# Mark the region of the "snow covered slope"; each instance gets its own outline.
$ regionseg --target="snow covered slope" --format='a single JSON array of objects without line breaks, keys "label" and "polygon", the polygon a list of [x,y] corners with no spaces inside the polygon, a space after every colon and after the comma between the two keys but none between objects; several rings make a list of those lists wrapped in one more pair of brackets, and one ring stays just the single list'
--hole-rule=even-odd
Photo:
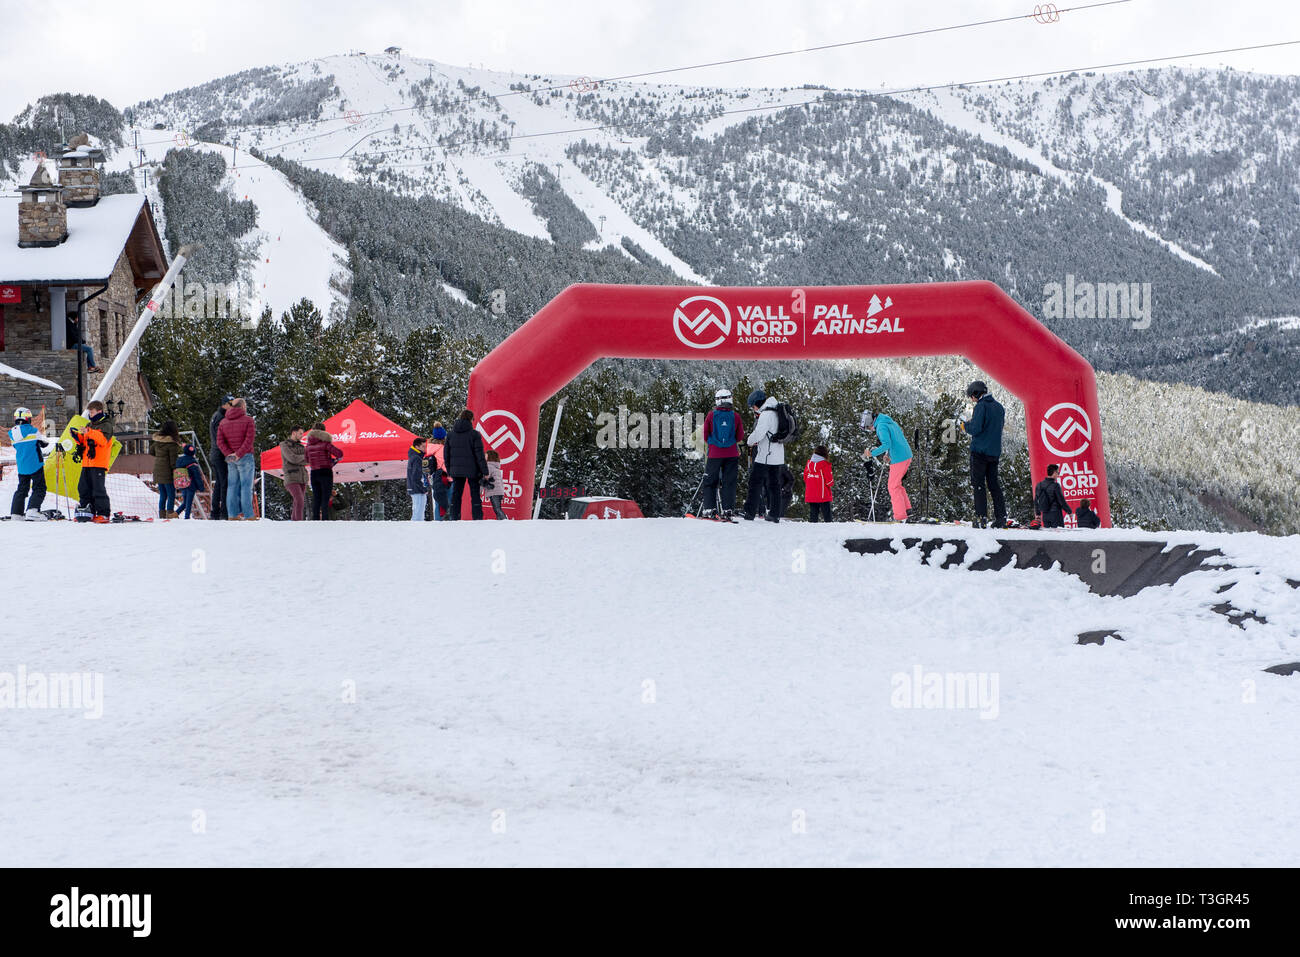
[{"label": "snow covered slope", "polygon": [[[347,251],[326,234],[317,223],[315,212],[299,192],[277,171],[261,163],[247,162],[242,166],[231,166],[223,184],[238,199],[250,199],[258,209],[258,228],[250,238],[257,246],[257,253],[253,260],[249,285],[253,300],[252,316],[259,315],[262,306],[269,306],[277,316],[304,297],[310,299],[327,316],[341,316],[346,309]],[[203,143],[199,148],[221,153],[230,161],[230,150]]]},{"label": "snow covered slope", "polygon": [[[252,245],[253,255],[238,283],[246,313],[256,318],[267,305],[277,316],[305,297],[311,300],[328,318],[342,315],[346,308],[349,274],[346,250],[327,235],[317,222],[316,211],[283,175],[263,163],[255,162],[246,152],[192,139],[184,128],[142,131],[146,162],[157,164],[169,150],[183,143],[189,148],[220,154],[227,164],[227,173],[218,187],[237,200],[251,200],[257,208],[257,229],[240,238]],[[153,206],[160,231],[165,234],[165,206],[157,192],[158,165],[152,165],[145,190]],[[130,151],[120,151],[105,164],[107,170],[128,170],[136,159]],[[136,172],[136,187],[145,186],[145,176]]]},{"label": "snow covered slope", "polygon": [[944,122],[956,128],[965,130],[990,143],[1004,147],[1013,155],[1032,163],[1046,174],[1059,179],[1072,186],[1084,179],[1100,187],[1106,196],[1106,209],[1142,235],[1158,242],[1176,256],[1208,272],[1218,275],[1214,267],[1144,224],[1130,218],[1123,212],[1123,193],[1117,186],[1092,173],[1078,173],[1062,169],[1049,159],[1040,148],[1024,142],[1005,132],[971,108],[958,92],[950,89],[940,89],[919,93],[903,94],[902,99],[930,112]]},{"label": "snow covered slope", "polygon": [[[1151,240],[1170,257],[1227,280],[1255,261],[1269,286],[1300,262],[1264,240],[1252,206],[1218,220],[1208,208],[1193,222],[1180,215],[1199,186],[1241,197],[1271,185],[1282,180],[1296,141],[1285,87],[1269,88],[1268,105],[1255,104],[1264,76],[1175,69],[1051,78],[1038,82],[896,94],[881,104],[905,103],[932,114],[950,134],[922,140],[907,134],[908,118],[894,115],[880,130],[863,130],[857,121],[825,129],[814,124],[806,144],[772,165],[772,150],[758,133],[740,168],[702,168],[696,186],[682,180],[709,143],[747,122],[826,97],[861,103],[865,91],[812,88],[725,88],[472,69],[400,54],[335,55],[227,77],[135,106],[132,121],[147,136],[152,126],[213,131],[211,138],[410,195],[442,197],[485,219],[530,236],[548,237],[545,217],[519,189],[520,178],[539,167],[555,173],[560,189],[600,232],[592,246],[633,242],[687,281],[719,281],[719,263],[696,247],[699,231],[722,243],[715,192],[739,194],[761,220],[762,252],[735,251],[747,281],[761,280],[776,254],[814,240],[808,219],[832,218],[880,230],[889,213],[855,206],[865,187],[843,175],[868,160],[902,182],[920,174],[913,200],[925,206],[943,192],[923,177],[928,166],[942,167],[945,182],[991,175],[958,140],[967,133],[1032,165],[1033,175],[1012,174],[1005,201],[1020,208],[1043,193],[1056,205],[1084,203],[1077,212],[1100,231],[1092,241],[1104,242],[1111,224]],[[950,210],[935,239],[890,250],[934,268],[936,251],[950,274],[966,278],[969,254],[947,248],[942,235],[962,232]],[[782,196],[797,208],[779,215],[761,189],[769,179],[789,179]],[[798,110],[780,114],[797,127],[806,119]],[[852,153],[851,162],[827,144],[827,138]],[[1225,168],[1233,171],[1223,184],[1210,178]],[[1257,141],[1238,157],[1243,135]]]},{"label": "snow covered slope", "polygon": [[[1128,599],[1095,597],[1080,581],[1050,570],[971,572],[923,566],[915,553],[865,558],[845,552],[842,539],[882,529],[792,523],[728,527],[671,520],[594,523],[245,525],[205,523],[105,527],[0,525],[4,551],[16,567],[113,567],[113,596],[98,618],[50,616],[36,603],[10,606],[0,676],[85,672],[102,675],[102,695],[79,711],[0,708],[0,759],[15,772],[0,794],[7,863],[18,865],[846,864],[851,865],[1293,865],[1300,848],[1290,809],[1300,776],[1291,755],[1300,714],[1300,677],[1264,673],[1263,668],[1300,659],[1300,567],[1300,544],[1252,535],[1173,536],[1220,549],[1243,571],[1205,571]],[[982,693],[971,706],[931,708],[903,694],[920,677],[973,674]],[[1266,619],[1236,626],[1210,608],[1226,598]],[[1080,631],[1118,628],[1125,641],[1078,646]],[[719,574],[729,583],[726,601],[710,600],[706,583]],[[943,529],[988,547],[992,533]],[[160,587],[179,596],[172,612],[160,601]]]},{"label": "snow covered slope", "polygon": [[[613,133],[589,130],[592,124],[578,113],[573,77],[548,77],[457,67],[403,55],[338,55],[279,69],[285,80],[305,83],[325,74],[333,78],[338,93],[322,103],[322,116],[275,124],[240,128],[247,99],[222,104],[219,110],[244,149],[255,148],[352,181],[380,172],[391,189],[450,200],[487,220],[531,236],[548,237],[546,226],[512,184],[524,168],[534,164],[556,170],[564,190],[594,224],[600,223],[602,245],[630,239],[687,280],[704,281],[647,229],[592,183],[565,157],[568,144],[583,137],[601,143],[619,144],[626,141]],[[180,94],[137,107],[136,125],[195,128],[214,119],[212,102]],[[566,135],[539,135],[581,126],[588,131]],[[526,96],[527,88],[559,88],[551,92]]]}]

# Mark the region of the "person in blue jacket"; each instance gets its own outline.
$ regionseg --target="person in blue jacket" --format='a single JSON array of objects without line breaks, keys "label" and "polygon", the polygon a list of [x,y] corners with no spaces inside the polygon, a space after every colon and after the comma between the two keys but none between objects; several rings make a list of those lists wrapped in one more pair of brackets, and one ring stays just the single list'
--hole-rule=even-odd
[{"label": "person in blue jacket", "polygon": [[912,460],[912,451],[900,426],[889,415],[863,411],[860,421],[861,427],[869,431],[874,431],[880,443],[874,448],[864,451],[864,459],[887,453],[890,462],[888,485],[893,516],[897,522],[911,521],[912,504],[902,482]]},{"label": "person in blue jacket", "polygon": [[40,509],[47,491],[44,473],[42,443],[50,444],[32,424],[33,414],[29,408],[21,407],[14,410],[14,426],[8,433],[16,455],[16,466],[19,478],[18,485],[11,503],[11,515],[16,518],[22,517],[29,521],[45,521],[46,517]]},{"label": "person in blue jacket", "polygon": [[426,438],[416,437],[408,451],[407,474],[407,490],[412,502],[412,511],[411,522],[426,522],[428,494],[430,487],[429,478],[424,469],[424,461],[426,445]]},{"label": "person in blue jacket", "polygon": [[959,425],[971,439],[970,467],[974,498],[976,528],[987,524],[987,505],[986,490],[992,496],[995,528],[1006,527],[1007,512],[998,472],[999,461],[1002,450],[1002,437],[1005,414],[1004,407],[992,397],[983,381],[977,380],[968,385],[966,396],[975,402],[970,419],[964,423],[958,419]]}]

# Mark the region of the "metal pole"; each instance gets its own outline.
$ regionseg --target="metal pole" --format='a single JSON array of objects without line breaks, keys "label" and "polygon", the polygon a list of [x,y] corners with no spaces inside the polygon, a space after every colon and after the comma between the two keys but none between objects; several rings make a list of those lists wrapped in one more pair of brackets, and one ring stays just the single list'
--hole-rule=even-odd
[{"label": "metal pole", "polygon": [[[544,465],[541,481],[541,488],[545,488],[548,477],[554,449],[557,439],[560,421],[565,401],[562,395],[558,403],[548,450]],[[532,518],[536,519],[539,517],[542,500],[540,496],[536,502]]]},{"label": "metal pole", "polygon": [[260,479],[261,495],[260,499],[261,511],[261,518],[265,518],[265,503],[266,499],[265,486],[265,470],[261,470],[260,475]]},{"label": "metal pole", "polygon": [[154,290],[149,299],[146,306],[126,340],[120,347],[112,363],[92,396],[90,401],[102,401],[106,398],[114,383],[131,354],[135,349],[163,300],[179,275],[189,255],[195,247],[186,245],[177,254],[176,258],[159,284]]}]

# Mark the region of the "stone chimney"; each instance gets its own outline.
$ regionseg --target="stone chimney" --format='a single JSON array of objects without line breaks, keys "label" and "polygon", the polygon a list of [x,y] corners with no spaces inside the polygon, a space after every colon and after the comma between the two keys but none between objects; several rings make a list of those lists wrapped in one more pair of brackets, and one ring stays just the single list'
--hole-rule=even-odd
[{"label": "stone chimney", "polygon": [[65,190],[64,203],[68,208],[84,208],[96,206],[100,198],[100,172],[98,166],[103,157],[103,150],[91,147],[88,135],[83,132],[69,141],[67,151],[63,152],[58,161],[59,181]]},{"label": "stone chimney", "polygon": [[21,196],[18,208],[19,222],[19,248],[56,247],[67,239],[67,209],[61,197],[65,187],[53,183],[43,161],[37,167],[29,185],[19,187]]}]

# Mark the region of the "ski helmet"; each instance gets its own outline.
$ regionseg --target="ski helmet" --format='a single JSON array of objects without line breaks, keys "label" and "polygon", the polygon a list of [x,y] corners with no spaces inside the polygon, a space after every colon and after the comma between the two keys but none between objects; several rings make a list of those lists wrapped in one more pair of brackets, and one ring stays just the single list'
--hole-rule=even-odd
[{"label": "ski helmet", "polygon": [[868,410],[861,413],[859,425],[863,430],[875,428],[874,427],[875,414]]},{"label": "ski helmet", "polygon": [[966,394],[967,397],[977,399],[988,392],[986,384],[981,380],[975,380],[967,387]]},{"label": "ski helmet", "polygon": [[15,422],[30,422],[33,417],[33,413],[29,408],[23,407],[19,407],[14,410],[13,417]]},{"label": "ski helmet", "polygon": [[750,393],[748,400],[748,406],[752,408],[762,406],[767,399],[766,393],[761,389],[756,389]]},{"label": "ski helmet", "polygon": [[730,390],[724,388],[718,389],[715,393],[715,405],[720,406],[726,404],[731,404],[733,401],[733,396]]}]

